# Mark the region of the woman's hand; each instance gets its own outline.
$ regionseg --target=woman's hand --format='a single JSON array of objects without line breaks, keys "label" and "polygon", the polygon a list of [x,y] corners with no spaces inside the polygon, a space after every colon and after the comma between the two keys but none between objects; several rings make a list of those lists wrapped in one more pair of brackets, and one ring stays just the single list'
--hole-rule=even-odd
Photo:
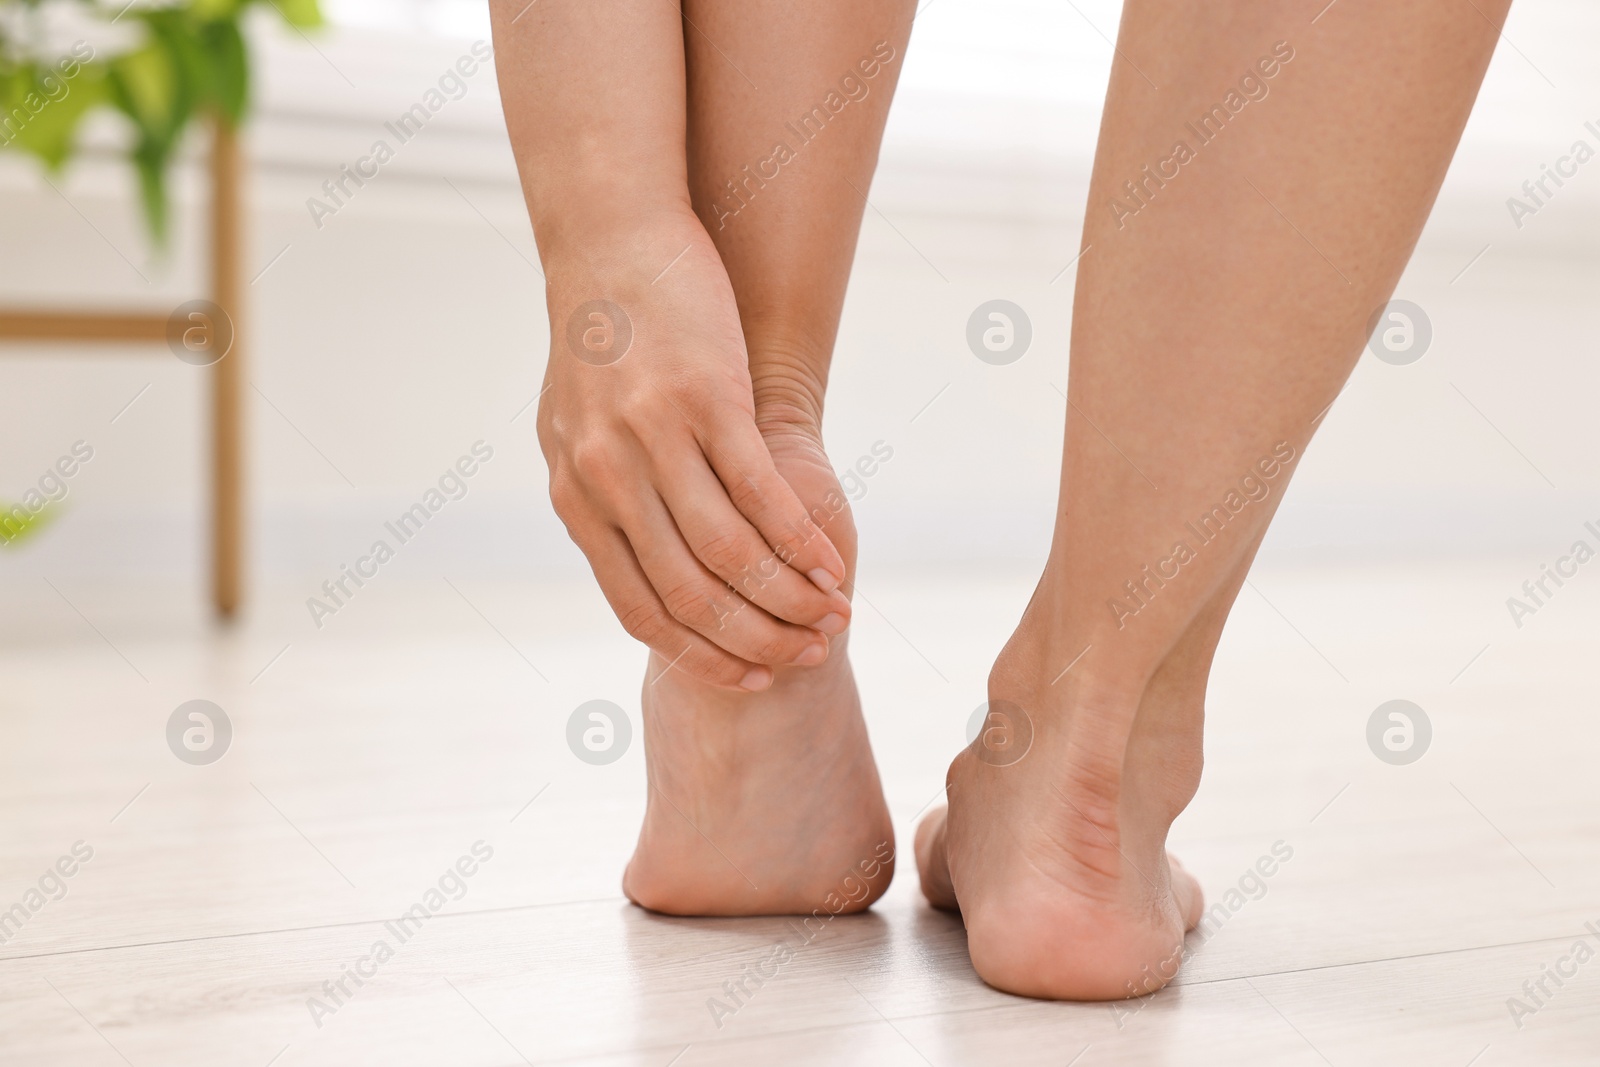
[{"label": "woman's hand", "polygon": [[547,261],[552,347],[538,419],[539,438],[551,472],[551,501],[575,542],[585,552],[607,598],[626,630],[673,665],[708,683],[756,691],[772,684],[771,666],[820,664],[828,654],[827,636],[844,632],[851,608],[839,587],[847,572],[839,552],[777,470],[755,420],[748,359],[734,296],[714,245],[688,208],[668,211],[643,223],[622,214],[635,229],[585,242],[580,261]]}]

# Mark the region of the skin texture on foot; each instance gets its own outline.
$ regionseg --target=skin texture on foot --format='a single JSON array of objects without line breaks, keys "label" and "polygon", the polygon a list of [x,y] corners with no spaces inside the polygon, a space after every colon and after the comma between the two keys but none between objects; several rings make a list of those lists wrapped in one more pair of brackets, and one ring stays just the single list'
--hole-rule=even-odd
[{"label": "skin texture on foot", "polygon": [[[947,773],[947,806],[930,813],[916,830],[915,849],[923,893],[934,907],[961,912],[974,968],[987,983],[1009,992],[1052,999],[1101,1000],[1141,995],[1164,986],[1177,972],[1185,933],[1198,923],[1204,904],[1199,884],[1165,851],[1166,831],[1199,785],[1199,729],[1135,730],[1121,758],[1107,763],[1092,758],[1105,722],[1137,718],[1111,698],[1092,698],[1079,686],[1049,684],[1060,670],[1059,659],[1037,632],[1036,618],[1025,622],[999,659],[990,681],[991,717],[975,742],[956,756]],[[1204,675],[1181,679],[1188,666],[1180,656],[1146,689],[1147,720],[1175,714],[1174,706],[1203,696]]]},{"label": "skin texture on foot", "polygon": [[[848,634],[832,638],[829,659],[819,667],[778,669],[772,686],[761,693],[737,694],[703,684],[652,655],[642,696],[649,794],[643,828],[622,884],[628,898],[651,910],[680,915],[837,914],[864,910],[886,890],[894,872],[894,834],[871,751],[846,648]],[[829,515],[825,529],[854,573],[855,536],[847,506],[814,430],[767,419],[765,435],[776,465],[816,515]]]},{"label": "skin texture on foot", "polygon": [[[646,683],[643,708],[650,793],[638,844],[622,880],[627,897],[644,908],[676,915],[757,915],[855,912],[881,897],[893,875],[894,837],[861,715],[847,656],[837,647],[828,663],[818,668],[784,670],[767,692],[742,696],[715,690],[674,671]],[[652,655],[651,670],[658,673],[663,663]]]},{"label": "skin texture on foot", "polygon": [[1204,906],[1200,885],[1163,849],[1164,827],[1134,827],[1122,821],[1103,822],[1086,814],[1093,802],[1056,782],[1044,765],[1058,740],[1035,737],[1041,759],[1025,769],[989,766],[969,748],[955,758],[947,775],[949,806],[930,813],[917,829],[915,845],[923,892],[933,906],[960,912],[967,929],[969,951],[975,970],[987,983],[1007,992],[1050,999],[1109,1000],[1153,992],[1177,974],[1185,933],[1197,924]]}]

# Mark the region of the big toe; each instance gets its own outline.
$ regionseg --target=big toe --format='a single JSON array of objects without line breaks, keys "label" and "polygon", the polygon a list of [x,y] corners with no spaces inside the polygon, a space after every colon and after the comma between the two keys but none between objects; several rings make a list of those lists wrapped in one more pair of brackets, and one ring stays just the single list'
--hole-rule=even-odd
[{"label": "big toe", "polygon": [[932,906],[949,911],[959,910],[951,879],[946,849],[947,807],[942,806],[928,814],[920,823],[915,831],[914,848],[922,891]]}]

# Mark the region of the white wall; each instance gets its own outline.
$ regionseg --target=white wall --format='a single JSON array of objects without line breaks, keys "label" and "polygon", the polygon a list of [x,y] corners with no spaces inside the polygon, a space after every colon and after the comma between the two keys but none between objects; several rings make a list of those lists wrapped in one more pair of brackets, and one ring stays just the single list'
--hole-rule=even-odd
[{"label": "white wall", "polygon": [[[352,26],[306,41],[267,28],[261,107],[253,128],[252,299],[250,427],[254,565],[263,576],[323,576],[358,552],[477,438],[498,449],[464,503],[448,510],[406,554],[417,572],[516,574],[581,565],[546,504],[531,412],[510,420],[537,391],[547,344],[540,276],[488,70],[320,231],[304,205],[341,163],[354,161],[471,43],[439,33],[440,23],[471,35],[476,7],[411,5],[397,10],[429,33]],[[918,23],[873,195],[838,351],[828,433],[835,462],[846,465],[881,438],[895,451],[858,506],[871,566],[906,560],[1039,559],[1053,512],[1072,273],[1050,282],[1074,255],[1110,48],[1094,28],[1115,33],[1116,4],[936,0]],[[1516,7],[1460,153],[1400,295],[1423,306],[1434,323],[1434,346],[1418,364],[1396,368],[1366,356],[1303,466],[1267,550],[1270,557],[1319,559],[1346,552],[1447,554],[1513,550],[1535,561],[1600,513],[1600,476],[1589,415],[1600,381],[1593,338],[1600,213],[1600,162],[1587,167],[1519,231],[1504,201],[1570,144],[1600,112],[1591,53],[1600,12],[1568,2]],[[0,361],[0,499],[16,497],[80,437],[96,447],[57,525],[28,547],[0,553],[0,582],[31,580],[39,573],[191,575],[198,572],[206,453],[199,378],[168,354],[131,351],[65,359],[35,349]],[[92,301],[165,310],[200,291],[198,184],[189,174],[174,255],[152,262],[120,165],[88,158],[51,190],[26,160],[0,157],[0,299],[7,303]],[[992,296],[1021,303],[1034,321],[1034,349],[1009,368],[978,363],[963,341],[969,311]],[[332,7],[357,24],[385,16],[350,0]]]}]

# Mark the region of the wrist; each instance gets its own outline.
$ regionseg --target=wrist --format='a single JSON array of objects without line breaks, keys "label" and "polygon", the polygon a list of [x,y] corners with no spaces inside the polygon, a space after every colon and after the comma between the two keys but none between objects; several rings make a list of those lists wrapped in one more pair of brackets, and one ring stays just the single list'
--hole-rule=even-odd
[{"label": "wrist", "polygon": [[598,282],[628,286],[649,284],[650,276],[636,282],[633,276],[648,268],[666,249],[662,267],[679,252],[696,231],[704,232],[685,197],[676,200],[670,196],[612,195],[603,191],[588,193],[580,203],[557,204],[553,197],[534,211],[535,236],[548,281],[555,287],[567,282],[586,287]]}]

